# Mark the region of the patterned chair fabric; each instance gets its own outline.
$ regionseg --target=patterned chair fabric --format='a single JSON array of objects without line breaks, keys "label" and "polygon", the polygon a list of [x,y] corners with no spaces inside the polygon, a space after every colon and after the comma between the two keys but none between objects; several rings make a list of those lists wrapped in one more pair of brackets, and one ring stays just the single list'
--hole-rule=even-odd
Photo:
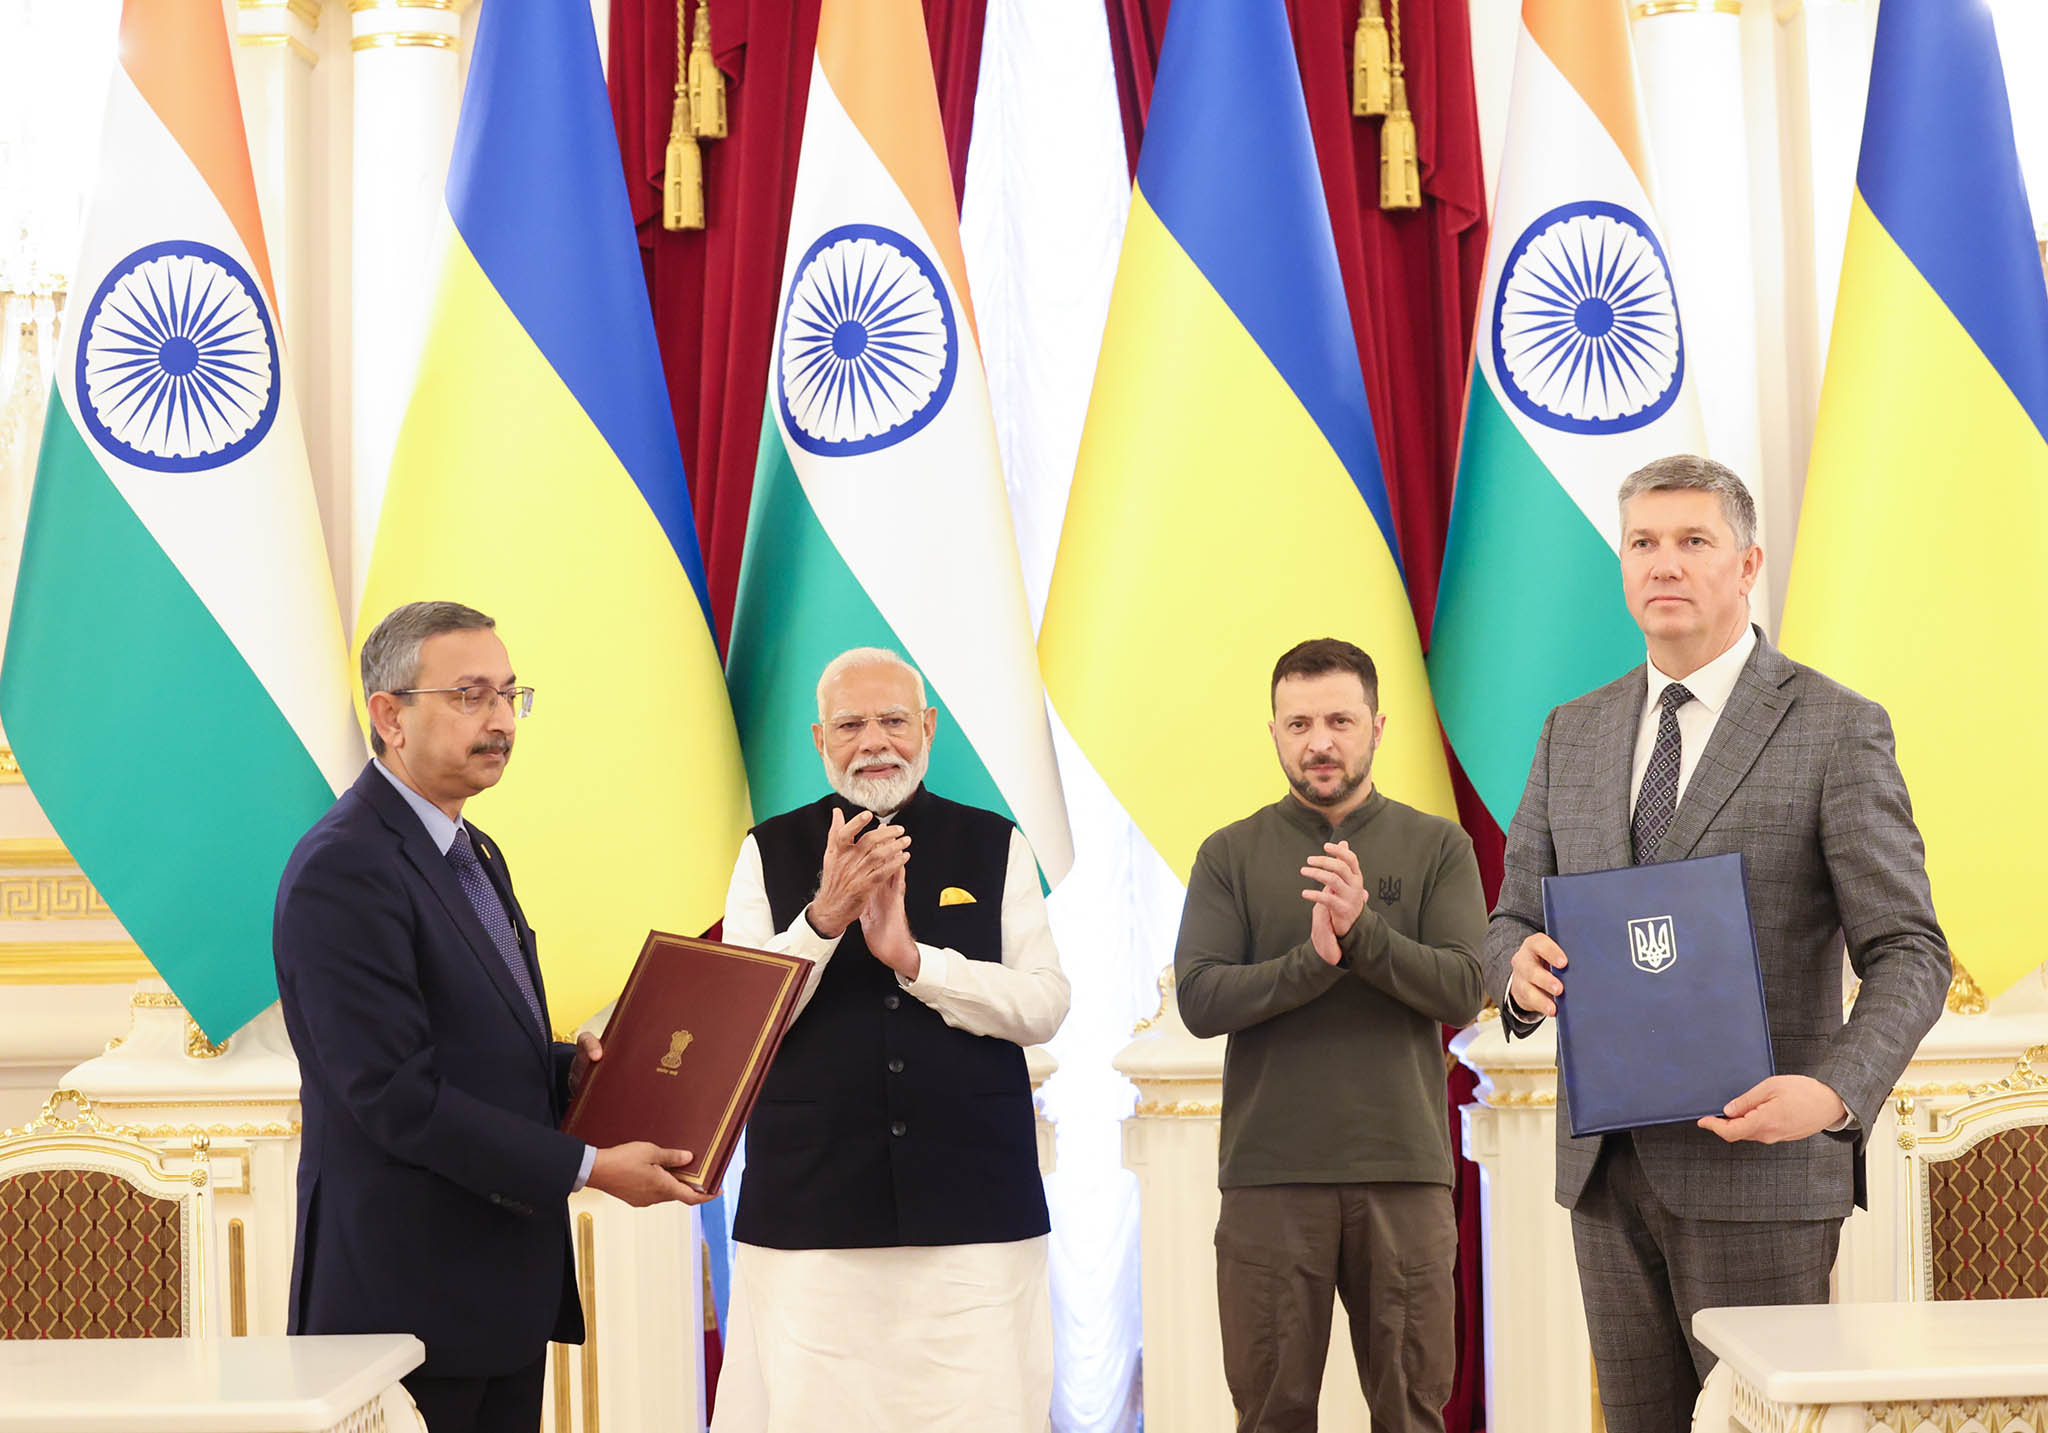
[{"label": "patterned chair fabric", "polygon": [[2033,1124],[2007,1129],[1981,1139],[1960,1156],[1927,1164],[1928,1239],[1931,1258],[1930,1297],[1944,1299],[2048,1298],[2048,1126]]},{"label": "patterned chair fabric", "polygon": [[183,1335],[181,1208],[179,1200],[155,1197],[114,1174],[96,1169],[39,1169],[0,1179],[0,1339],[155,1337]]}]

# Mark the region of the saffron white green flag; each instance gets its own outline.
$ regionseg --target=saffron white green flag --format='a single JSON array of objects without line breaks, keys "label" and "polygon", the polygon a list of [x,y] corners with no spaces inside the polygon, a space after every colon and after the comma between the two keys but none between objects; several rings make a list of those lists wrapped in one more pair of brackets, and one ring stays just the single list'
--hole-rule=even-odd
[{"label": "saffron white green flag", "polygon": [[0,685],[0,715],[32,791],[73,856],[209,1038],[222,1039],[277,998],[270,941],[276,885],[292,847],[352,776],[364,753],[348,700],[342,634],[281,335],[222,11],[216,0],[126,0],[96,193],[86,223],[36,475]]},{"label": "saffron white green flag", "polygon": [[756,476],[726,672],[757,816],[765,817],[817,798],[825,780],[809,738],[818,674],[837,652],[864,644],[897,649],[922,671],[941,717],[928,780],[940,795],[1009,814],[1025,832],[1048,879],[1058,881],[1073,857],[969,294],[922,13],[916,0],[826,0],[821,10]]},{"label": "saffron white green flag", "polygon": [[1654,458],[1706,449],[1673,272],[1651,201],[1650,167],[1626,15],[1613,0],[1525,0],[1488,255],[1456,491],[1427,667],[1438,711],[1463,768],[1497,822],[1505,829],[1524,789],[1543,722],[1549,710],[1621,675],[1643,659],[1643,642],[1620,588],[1617,489],[1629,472]]}]

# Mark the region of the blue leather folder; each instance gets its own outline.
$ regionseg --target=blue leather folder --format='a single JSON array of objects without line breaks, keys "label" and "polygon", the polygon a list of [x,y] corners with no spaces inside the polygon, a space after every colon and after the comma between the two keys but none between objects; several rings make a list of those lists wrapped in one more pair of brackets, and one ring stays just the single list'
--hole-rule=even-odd
[{"label": "blue leather folder", "polygon": [[1545,929],[1568,957],[1559,1010],[1559,1063],[1574,1137],[1719,1115],[1727,1102],[1775,1073],[1757,947],[1746,895],[1743,857],[1733,853],[1584,874],[1543,878]]}]

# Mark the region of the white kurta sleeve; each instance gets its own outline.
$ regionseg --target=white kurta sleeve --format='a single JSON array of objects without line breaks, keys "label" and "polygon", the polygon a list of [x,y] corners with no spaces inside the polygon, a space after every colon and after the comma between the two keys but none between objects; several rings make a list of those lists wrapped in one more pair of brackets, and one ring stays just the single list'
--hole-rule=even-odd
[{"label": "white kurta sleeve", "polygon": [[725,905],[723,935],[727,943],[808,958],[815,963],[797,1003],[798,1014],[811,999],[829,961],[840,944],[841,937],[826,938],[813,929],[801,910],[787,928],[777,932],[765,887],[763,863],[755,838],[750,833],[743,841],[732,876]]},{"label": "white kurta sleeve", "polygon": [[1043,1043],[1057,1031],[1069,1008],[1070,986],[1060,966],[1050,930],[1035,858],[1022,832],[1013,829],[1008,857],[1001,917],[1002,953],[1001,963],[971,959],[956,951],[919,943],[920,969],[915,981],[898,980],[903,988],[941,1015],[948,1025],[975,1034],[999,1037],[1026,1046]]}]

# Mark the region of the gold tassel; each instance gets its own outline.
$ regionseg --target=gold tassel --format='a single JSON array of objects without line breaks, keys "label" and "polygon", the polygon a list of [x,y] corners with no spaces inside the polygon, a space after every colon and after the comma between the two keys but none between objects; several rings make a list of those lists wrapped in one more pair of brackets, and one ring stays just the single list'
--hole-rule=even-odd
[{"label": "gold tassel", "polygon": [[694,37],[688,64],[689,85],[693,132],[700,139],[725,138],[728,132],[725,81],[712,53],[710,34],[709,0],[699,0],[695,20]]},{"label": "gold tassel", "polygon": [[1380,205],[1383,210],[1411,210],[1420,208],[1421,197],[1415,126],[1409,107],[1401,64],[1395,61],[1391,80],[1391,109],[1383,123],[1381,138],[1381,186]]},{"label": "gold tassel", "polygon": [[703,230],[706,221],[701,152],[692,131],[690,93],[687,81],[683,18],[684,0],[677,0],[677,71],[670,133],[665,160],[663,191],[663,228],[670,231]]},{"label": "gold tassel", "polygon": [[1362,0],[1354,41],[1354,115],[1364,117],[1385,115],[1389,110],[1391,83],[1389,38],[1380,0]]}]

